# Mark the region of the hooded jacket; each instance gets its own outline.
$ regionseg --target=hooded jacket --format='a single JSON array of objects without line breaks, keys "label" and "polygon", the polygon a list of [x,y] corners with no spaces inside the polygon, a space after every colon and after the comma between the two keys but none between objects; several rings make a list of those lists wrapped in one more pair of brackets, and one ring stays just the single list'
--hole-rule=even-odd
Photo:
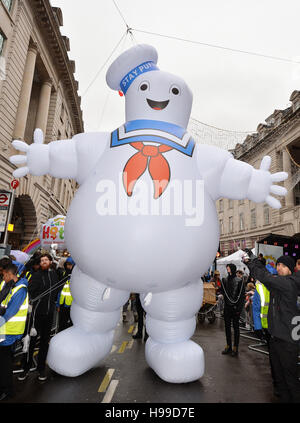
[{"label": "hooded jacket", "polygon": [[288,276],[273,275],[269,273],[258,259],[255,259],[247,263],[252,276],[256,279],[263,283],[270,292],[270,303],[268,313],[268,332],[274,337],[293,343],[299,343],[300,333],[296,326],[299,325],[300,317],[300,313],[297,307],[297,298],[300,293],[300,273],[298,272]]}]

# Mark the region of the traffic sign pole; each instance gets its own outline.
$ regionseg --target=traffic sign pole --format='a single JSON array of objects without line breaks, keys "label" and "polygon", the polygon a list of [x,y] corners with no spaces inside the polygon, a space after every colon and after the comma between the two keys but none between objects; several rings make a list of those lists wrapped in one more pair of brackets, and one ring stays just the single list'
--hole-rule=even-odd
[{"label": "traffic sign pole", "polygon": [[11,197],[9,209],[8,215],[6,223],[4,239],[3,244],[5,245],[7,244],[8,236],[8,225],[10,222],[12,217],[14,204],[14,190],[12,187],[11,192]]}]

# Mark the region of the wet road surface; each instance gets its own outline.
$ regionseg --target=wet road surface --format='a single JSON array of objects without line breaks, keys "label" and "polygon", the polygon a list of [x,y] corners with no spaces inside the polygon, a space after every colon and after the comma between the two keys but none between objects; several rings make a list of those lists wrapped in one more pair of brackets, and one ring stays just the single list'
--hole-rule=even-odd
[{"label": "wet road surface", "polygon": [[136,329],[136,324],[130,311],[127,311],[128,322],[119,322],[115,335],[114,345],[110,354],[99,367],[91,370],[85,374],[76,378],[70,378],[59,375],[48,369],[48,380],[40,383],[37,378],[37,372],[31,372],[27,380],[20,382],[14,374],[16,395],[5,402],[10,403],[149,403],[159,403],[163,404],[172,403],[270,403],[278,401],[273,395],[268,356],[249,349],[249,345],[259,342],[242,336],[240,340],[239,357],[234,357],[221,355],[225,342],[224,323],[222,319],[217,318],[213,324],[206,322],[197,324],[197,329],[192,339],[203,347],[205,355],[205,374],[200,380],[186,384],[170,384],[163,381],[148,367],[144,355],[145,343],[141,340],[133,340],[132,335]]}]

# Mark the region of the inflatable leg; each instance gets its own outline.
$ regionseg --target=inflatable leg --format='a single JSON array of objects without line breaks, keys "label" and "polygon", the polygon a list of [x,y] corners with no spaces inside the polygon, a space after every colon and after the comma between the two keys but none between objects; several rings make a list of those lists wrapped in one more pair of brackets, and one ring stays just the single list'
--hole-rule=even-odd
[{"label": "inflatable leg", "polygon": [[143,306],[147,314],[146,319],[146,326],[149,337],[146,344],[146,359],[150,367],[157,373],[159,377],[165,381],[173,383],[184,383],[194,381],[202,377],[204,370],[204,356],[202,348],[197,344],[189,339],[193,335],[196,325],[196,314],[201,307],[203,295],[203,285],[201,280],[196,282],[187,284],[185,287],[171,291],[153,294],[150,303],[144,302],[146,294],[141,296]]},{"label": "inflatable leg", "polygon": [[76,266],[73,271],[70,284],[73,301],[71,308],[71,317],[73,326],[59,333],[53,337],[50,343],[47,359],[49,367],[58,373],[62,375],[73,377],[77,376],[98,365],[102,359],[110,353],[113,341],[114,333],[114,329],[120,319],[120,310],[123,304],[128,300],[129,294],[128,292],[118,290],[110,288],[86,275]]}]

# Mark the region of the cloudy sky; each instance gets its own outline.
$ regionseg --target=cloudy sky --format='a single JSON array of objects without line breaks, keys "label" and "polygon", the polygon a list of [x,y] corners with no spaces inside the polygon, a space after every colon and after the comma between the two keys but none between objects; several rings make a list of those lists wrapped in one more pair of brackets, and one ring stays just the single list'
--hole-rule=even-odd
[{"label": "cloudy sky", "polygon": [[[264,121],[274,110],[288,107],[291,92],[300,88],[300,58],[299,27],[300,5],[299,0],[211,0],[152,0],[148,2],[141,0],[114,0],[122,14],[111,0],[51,0],[51,5],[62,8],[64,19],[64,25],[61,29],[62,34],[70,38],[71,45],[70,58],[76,61],[76,78],[79,82],[79,93],[82,97],[82,105],[86,131],[110,131],[124,123],[124,99],[106,86],[105,73],[110,63],[125,49],[130,47],[135,43],[148,43],[156,47],[159,56],[158,65],[161,69],[178,75],[184,78],[193,91],[194,97],[192,117],[213,126],[236,131],[255,131],[259,123]],[[144,31],[183,39],[292,60],[298,64],[260,57],[144,33],[139,31]],[[124,19],[133,30],[133,39],[128,35],[120,42],[126,30]],[[112,57],[108,59],[118,43],[119,45]]]}]

